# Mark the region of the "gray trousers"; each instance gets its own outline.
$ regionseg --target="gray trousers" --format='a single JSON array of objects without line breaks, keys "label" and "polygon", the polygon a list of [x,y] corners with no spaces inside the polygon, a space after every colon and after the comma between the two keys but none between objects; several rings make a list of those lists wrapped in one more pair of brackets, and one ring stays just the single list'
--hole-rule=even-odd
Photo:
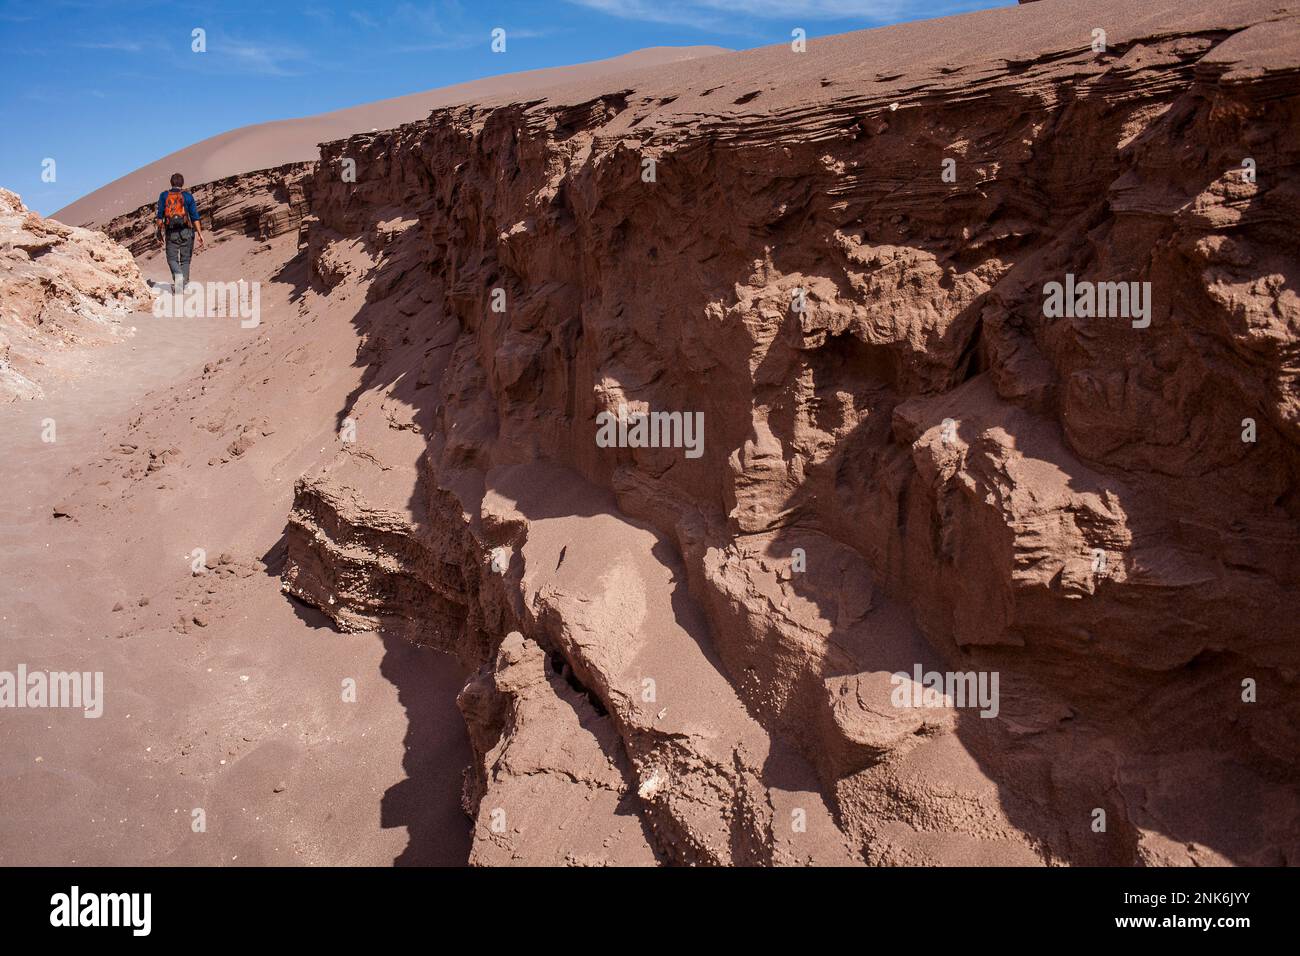
[{"label": "gray trousers", "polygon": [[190,264],[194,245],[194,231],[190,228],[168,229],[165,236],[165,253],[174,284],[179,275],[181,284],[175,288],[175,292],[183,292],[189,281]]}]

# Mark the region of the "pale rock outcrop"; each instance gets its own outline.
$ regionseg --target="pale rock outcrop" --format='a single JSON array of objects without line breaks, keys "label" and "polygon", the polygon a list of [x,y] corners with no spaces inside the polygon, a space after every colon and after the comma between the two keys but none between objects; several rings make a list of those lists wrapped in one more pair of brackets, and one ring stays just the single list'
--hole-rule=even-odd
[{"label": "pale rock outcrop", "polygon": [[66,225],[28,210],[16,193],[0,188],[0,402],[41,396],[50,358],[68,346],[124,334],[119,320],[148,298],[148,288],[130,253],[101,232]]}]

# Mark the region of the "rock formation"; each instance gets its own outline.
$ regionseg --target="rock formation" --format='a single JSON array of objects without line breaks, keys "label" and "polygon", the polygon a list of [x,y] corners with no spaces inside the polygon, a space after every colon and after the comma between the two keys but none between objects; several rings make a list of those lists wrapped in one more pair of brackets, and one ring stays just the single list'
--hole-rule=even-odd
[{"label": "rock formation", "polygon": [[[427,122],[325,145],[314,184],[308,255],[320,294],[347,283],[364,289],[370,387],[348,412],[357,440],[298,484],[285,586],[350,628],[388,627],[457,654],[479,671],[461,701],[480,760],[467,785],[478,859],[559,862],[578,839],[630,840],[616,807],[633,806],[645,827],[634,855],[688,863],[1288,863],[1300,857],[1294,765],[1300,748],[1296,607],[1300,542],[1296,176],[1299,159],[1300,21],[1267,3],[1181,5],[1177,28],[1111,4],[1086,12],[1109,27],[1102,53],[1044,5],[968,19],[967,45],[940,60],[929,23],[816,42],[803,58],[786,51],[739,55],[712,85],[654,77],[587,99],[440,109]],[[704,412],[702,457],[671,448],[598,448],[597,415],[620,409]],[[998,715],[898,705],[891,674],[920,670],[998,674]],[[1066,279],[1150,289],[1149,316],[1048,317],[1047,289]],[[1015,16],[1017,51],[1000,49],[996,26]],[[342,160],[356,161],[357,184],[338,176]]]},{"label": "rock formation", "polygon": [[41,383],[63,347],[76,343],[88,343],[123,334],[119,319],[146,298],[149,291],[131,255],[102,233],[66,225],[28,210],[16,193],[0,188],[0,402],[41,396]]},{"label": "rock formation", "polygon": [[[320,163],[252,173],[195,190],[219,227],[256,235],[301,228],[310,278],[299,309],[344,309],[364,335],[365,383],[338,412],[339,444],[298,480],[285,538],[282,588],[349,631],[379,630],[454,654],[473,675],[458,697],[475,758],[463,786],[476,864],[1279,864],[1300,862],[1300,626],[1300,271],[1300,9],[1272,0],[1045,3],[905,25],[598,78],[522,102],[508,98],[436,108],[427,120],[322,145]],[[143,210],[110,223],[109,232],[136,249]]]},{"label": "rock formation", "polygon": [[[479,671],[460,699],[479,760],[465,788],[480,861],[562,862],[603,833],[606,856],[691,863],[1286,863],[1300,858],[1295,762],[1299,755],[1300,411],[1295,215],[1300,154],[1300,20],[1269,3],[1182,4],[1175,27],[1113,4],[1086,12],[1109,27],[1104,53],[1043,5],[967,18],[968,41],[955,56],[918,24],[733,57],[712,85],[655,75],[588,99],[438,109],[426,122],[324,145],[307,230],[316,293],[363,288],[369,387],[346,412],[357,438],[298,485],[284,586],[349,628],[388,628],[456,654]],[[635,411],[704,412],[704,449],[597,447],[598,414]],[[997,673],[998,713],[898,705],[894,672]],[[1133,283],[1132,315],[1048,317],[1048,287],[1067,281]],[[996,26],[1014,17],[1017,52],[1001,49]],[[356,161],[355,185],[337,173],[345,158]],[[628,806],[645,829],[628,833]]]}]

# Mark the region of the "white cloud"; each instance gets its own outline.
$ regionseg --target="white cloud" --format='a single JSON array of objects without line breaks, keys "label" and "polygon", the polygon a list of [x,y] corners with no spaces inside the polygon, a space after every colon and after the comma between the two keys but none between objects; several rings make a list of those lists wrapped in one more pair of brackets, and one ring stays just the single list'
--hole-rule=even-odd
[{"label": "white cloud", "polygon": [[79,43],[74,45],[82,49],[103,50],[134,53],[142,52],[146,47],[142,42],[129,40],[107,41]]},{"label": "white cloud", "polygon": [[304,57],[302,51],[277,45],[272,46],[236,41],[229,41],[209,47],[209,51],[229,57],[241,71],[271,75],[295,75],[295,71],[289,69],[285,66],[286,61],[300,60]]}]

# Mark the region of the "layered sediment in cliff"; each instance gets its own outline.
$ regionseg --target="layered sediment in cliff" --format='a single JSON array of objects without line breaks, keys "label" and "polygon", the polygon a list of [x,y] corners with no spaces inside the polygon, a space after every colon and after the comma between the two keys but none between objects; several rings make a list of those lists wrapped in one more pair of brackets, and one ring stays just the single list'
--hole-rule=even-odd
[{"label": "layered sediment in cliff", "polygon": [[[1247,1],[1170,7],[1075,3],[1068,23],[1051,2],[729,56],[530,102],[440,108],[427,121],[323,146],[304,221],[315,301],[348,302],[366,336],[367,383],[340,417],[341,448],[299,482],[288,534],[285,590],[327,611],[342,629],[383,628],[456,654],[477,674],[460,697],[477,760],[465,782],[478,862],[1265,864],[1299,859],[1300,637],[1293,615],[1300,589],[1300,314],[1294,220],[1300,200],[1300,15],[1289,7]],[[678,413],[704,430],[664,448],[597,440],[602,423],[621,411]],[[980,707],[932,707],[895,673],[964,672],[997,682]]]},{"label": "layered sediment in cliff", "polygon": [[[229,177],[194,186],[192,190],[205,230],[220,236],[242,235],[264,240],[298,229],[309,206],[309,191],[316,164],[305,161]],[[155,234],[157,200],[155,194],[154,198],[131,212],[112,218],[103,229],[108,235],[128,248],[133,255],[141,255],[158,244]]]},{"label": "layered sediment in cliff", "polygon": [[65,225],[27,209],[16,193],[0,188],[0,329],[0,402],[39,397],[43,394],[42,384],[59,358],[73,344],[92,344],[124,334],[120,318],[146,299],[148,291],[142,275],[127,251],[99,232]]}]

